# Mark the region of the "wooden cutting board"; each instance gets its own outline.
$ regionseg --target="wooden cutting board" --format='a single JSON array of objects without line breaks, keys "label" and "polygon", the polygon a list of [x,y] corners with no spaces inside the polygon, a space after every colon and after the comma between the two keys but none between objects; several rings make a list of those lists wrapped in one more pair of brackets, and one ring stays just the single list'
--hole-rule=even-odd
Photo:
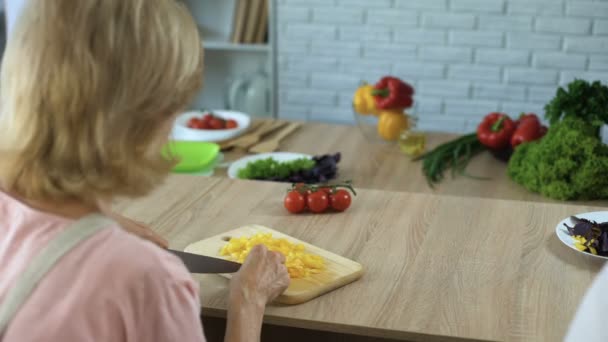
[{"label": "wooden cutting board", "polygon": [[[355,262],[277,231],[260,225],[249,225],[188,245],[185,249],[186,252],[214,257],[222,258],[228,260],[228,257],[219,256],[219,251],[227,242],[230,238],[234,237],[251,236],[257,233],[271,233],[274,238],[284,238],[293,243],[300,243],[304,245],[307,252],[322,256],[325,260],[326,269],[322,272],[318,274],[314,274],[306,278],[292,279],[289,288],[275,301],[284,304],[300,304],[322,295],[352,282],[360,278],[363,274],[363,268],[361,264]],[[221,275],[230,279],[229,274]]]}]

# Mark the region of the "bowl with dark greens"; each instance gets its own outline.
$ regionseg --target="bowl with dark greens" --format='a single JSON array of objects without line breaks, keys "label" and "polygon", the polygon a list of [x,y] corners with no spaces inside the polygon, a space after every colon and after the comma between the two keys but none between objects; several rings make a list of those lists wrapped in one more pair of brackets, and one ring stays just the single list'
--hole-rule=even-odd
[{"label": "bowl with dark greens", "polygon": [[574,215],[561,221],[556,228],[556,234],[560,241],[572,249],[595,258],[608,259],[608,211],[592,212]]},{"label": "bowl with dark greens", "polygon": [[341,158],[341,153],[312,156],[304,154],[285,152],[278,152],[274,153],[268,153],[251,156],[240,159],[232,163],[228,170],[228,177],[236,179],[263,180],[268,181],[292,183],[303,183],[314,184],[323,183],[336,178],[338,171],[338,164]]}]

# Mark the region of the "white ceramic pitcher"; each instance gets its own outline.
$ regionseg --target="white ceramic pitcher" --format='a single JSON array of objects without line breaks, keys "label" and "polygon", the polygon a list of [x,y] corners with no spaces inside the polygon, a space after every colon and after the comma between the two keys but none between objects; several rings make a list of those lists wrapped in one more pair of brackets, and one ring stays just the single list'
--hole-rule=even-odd
[{"label": "white ceramic pitcher", "polygon": [[228,109],[234,110],[246,113],[252,116],[261,117],[267,117],[271,116],[270,103],[270,85],[269,78],[264,71],[259,71],[255,73],[241,78],[234,79],[228,88],[226,102]]}]

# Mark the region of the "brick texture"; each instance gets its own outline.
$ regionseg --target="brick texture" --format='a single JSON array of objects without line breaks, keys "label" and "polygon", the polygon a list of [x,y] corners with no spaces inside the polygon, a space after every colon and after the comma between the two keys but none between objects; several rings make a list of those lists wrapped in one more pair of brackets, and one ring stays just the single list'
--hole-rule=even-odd
[{"label": "brick texture", "polygon": [[278,51],[279,115],[285,118],[354,124],[351,106],[352,94],[361,81],[374,82],[384,75],[393,74],[411,83],[416,88],[415,105],[410,111],[418,115],[420,128],[433,131],[466,132],[475,128],[480,117],[491,111],[499,110],[514,115],[524,111],[542,114],[544,106],[555,94],[557,87],[577,78],[608,82],[608,0],[282,0],[278,0]]}]

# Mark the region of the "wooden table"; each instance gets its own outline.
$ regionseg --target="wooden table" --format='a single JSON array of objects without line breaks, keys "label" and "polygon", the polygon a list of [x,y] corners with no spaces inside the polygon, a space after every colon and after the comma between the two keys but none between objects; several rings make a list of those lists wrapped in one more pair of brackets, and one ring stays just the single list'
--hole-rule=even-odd
[{"label": "wooden table", "polygon": [[[285,139],[281,146],[281,151],[297,152],[311,154],[342,153],[342,160],[339,164],[340,179],[352,179],[357,187],[395,191],[402,191],[504,199],[520,200],[538,202],[561,203],[530,192],[518,184],[510,180],[506,173],[506,163],[497,160],[488,152],[474,158],[469,166],[468,170],[471,175],[492,178],[486,181],[459,176],[452,180],[450,173],[446,174],[446,179],[434,189],[428,186],[422,173],[420,162],[413,162],[401,152],[395,144],[374,143],[365,138],[357,126],[345,126],[314,123],[306,123],[297,131]],[[431,148],[443,142],[453,139],[455,135],[436,133],[429,133],[428,144]],[[226,160],[233,161],[245,154],[232,152],[226,154]],[[594,205],[608,206],[608,200],[582,203]],[[226,177],[225,170],[216,170],[216,176]]]},{"label": "wooden table", "polygon": [[[182,249],[190,243],[251,223],[265,225],[362,263],[367,271],[361,280],[304,304],[296,306],[272,306],[267,310],[266,323],[317,330],[414,341],[556,341],[561,340],[580,300],[601,264],[562,245],[554,235],[554,228],[561,219],[575,213],[598,210],[592,207],[478,198],[376,190],[362,190],[347,212],[339,214],[311,215],[289,215],[282,207],[284,184],[231,180],[190,176],[171,176],[167,183],[147,198],[133,202],[122,202],[117,209],[125,214],[148,223],[169,240],[172,248]],[[225,316],[228,281],[216,275],[194,276],[200,280],[203,312],[208,315]],[[320,139],[319,151],[333,150]]]}]

